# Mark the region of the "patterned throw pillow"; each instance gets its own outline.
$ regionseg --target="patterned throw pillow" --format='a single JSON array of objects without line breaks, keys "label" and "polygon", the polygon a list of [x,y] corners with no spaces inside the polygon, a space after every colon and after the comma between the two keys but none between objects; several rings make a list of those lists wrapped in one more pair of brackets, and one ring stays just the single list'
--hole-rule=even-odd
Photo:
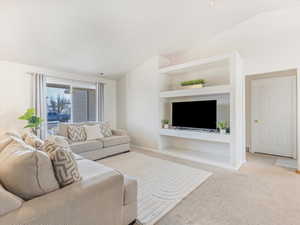
[{"label": "patterned throw pillow", "polygon": [[112,136],[112,132],[110,126],[111,125],[107,122],[104,122],[100,124],[101,132],[102,133],[104,137],[108,137]]},{"label": "patterned throw pillow", "polygon": [[47,152],[52,162],[55,174],[55,175],[60,186],[60,187],[64,187],[75,182],[81,181],[81,177],[79,172],[77,163],[72,152],[68,146],[64,145],[60,145],[52,141],[46,140],[43,149],[46,153]]},{"label": "patterned throw pillow", "polygon": [[24,141],[27,144],[35,148],[36,149],[40,150],[41,149],[43,144],[44,144],[44,141],[39,138],[35,135],[31,133],[28,133],[25,138]]},{"label": "patterned throw pillow", "polygon": [[76,142],[86,141],[87,137],[86,136],[85,130],[83,126],[68,126],[67,131],[68,137],[71,141]]}]

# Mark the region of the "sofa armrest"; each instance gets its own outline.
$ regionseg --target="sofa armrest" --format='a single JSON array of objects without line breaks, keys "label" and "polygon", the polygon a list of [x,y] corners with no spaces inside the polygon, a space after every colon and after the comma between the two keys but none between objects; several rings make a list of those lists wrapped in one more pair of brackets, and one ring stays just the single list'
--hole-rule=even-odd
[{"label": "sofa armrest", "polygon": [[128,136],[128,134],[126,130],[120,129],[112,129],[112,131],[113,135],[122,136]]},{"label": "sofa armrest", "polygon": [[0,218],[0,225],[14,224],[23,225],[39,225],[43,224],[60,225],[65,224],[88,225],[117,225],[122,224],[123,187],[124,183],[124,176],[114,171],[108,171],[103,174],[97,175],[84,179],[80,182],[71,185],[35,199],[25,202],[22,207]]}]

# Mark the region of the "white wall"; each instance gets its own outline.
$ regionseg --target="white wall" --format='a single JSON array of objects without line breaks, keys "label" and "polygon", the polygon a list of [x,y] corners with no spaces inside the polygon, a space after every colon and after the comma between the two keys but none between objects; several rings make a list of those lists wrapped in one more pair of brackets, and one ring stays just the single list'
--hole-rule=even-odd
[{"label": "white wall", "polygon": [[[153,57],[127,74],[126,75],[126,80],[122,79],[118,81],[118,90],[121,89],[118,95],[119,96],[118,103],[124,100],[122,93],[126,90],[127,99],[126,116],[126,121],[124,121],[124,117],[121,115],[118,116],[119,120],[118,125],[123,126],[126,122],[127,129],[131,137],[133,146],[134,145],[157,149],[158,145],[158,130],[159,120],[158,116],[159,106],[158,64],[158,57]],[[119,108],[118,113],[123,115],[124,109]]]},{"label": "white wall", "polygon": [[16,130],[22,128],[25,123],[17,119],[22,114],[31,106],[32,87],[31,80],[31,76],[26,73],[31,72],[39,72],[58,77],[69,79],[74,79],[84,81],[92,81],[101,80],[106,83],[105,88],[105,120],[110,121],[115,128],[116,124],[116,82],[112,80],[102,79],[97,79],[97,77],[91,76],[87,76],[55,71],[45,68],[27,65],[4,61],[0,61],[0,119],[0,135],[9,130]]},{"label": "white wall", "polygon": [[122,78],[117,81],[117,127],[121,129],[127,129],[127,121],[126,123],[127,117],[127,76],[123,76]]},{"label": "white wall", "polygon": [[200,42],[195,44],[188,50],[183,53],[177,54],[173,54],[168,57],[171,64],[175,64],[180,63],[194,59],[223,54],[233,51],[238,51],[242,58],[244,63],[244,74],[246,75],[250,74],[265,73],[297,68],[300,64],[300,45],[299,12],[299,8],[292,9],[286,9],[259,14],[229,29],[224,32],[217,35],[208,42]]},{"label": "white wall", "polygon": [[[234,51],[238,51],[243,59],[244,65],[243,75],[262,74],[275,71],[281,71],[300,67],[300,30],[298,24],[298,20],[299,12],[297,8],[293,10],[282,10],[260,14],[243,22],[220,34],[208,42],[197,43],[185,52],[181,52],[164,56],[163,66],[181,63],[196,59],[228,53]],[[149,81],[155,77],[151,71],[151,69],[144,66],[136,68],[139,72],[139,76],[130,76],[130,83],[138,85],[142,87],[134,90],[127,90],[132,94],[128,98],[128,107],[132,97],[136,102],[146,100],[142,98],[149,95],[144,94],[144,88],[148,86],[147,93],[151,92],[156,96],[155,91],[160,88],[160,84],[155,85],[153,80],[148,84]],[[138,118],[144,116],[140,109],[131,108],[130,113]],[[143,123],[138,123],[134,119],[126,121],[131,127],[138,126],[141,131]],[[139,142],[141,146],[150,138],[146,132],[138,135],[143,141]],[[157,107],[157,101],[147,101],[147,108]],[[157,119],[148,117],[146,124],[156,124]],[[148,128],[144,126],[144,129],[148,130]],[[138,102],[133,105],[139,105]]]}]

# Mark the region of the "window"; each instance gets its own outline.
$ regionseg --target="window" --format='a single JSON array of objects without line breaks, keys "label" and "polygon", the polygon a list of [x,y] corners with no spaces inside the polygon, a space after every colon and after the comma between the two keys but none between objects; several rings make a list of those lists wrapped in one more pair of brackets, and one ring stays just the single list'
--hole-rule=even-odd
[{"label": "window", "polygon": [[48,133],[54,133],[50,131],[52,131],[56,128],[59,122],[69,122],[71,119],[71,97],[70,88],[71,87],[57,84],[47,84],[47,113],[48,129]]},{"label": "window", "polygon": [[80,87],[69,85],[54,83],[47,83],[47,110],[48,130],[48,134],[54,134],[57,127],[60,122],[75,122],[96,121],[96,91],[94,85],[89,85],[92,87]]},{"label": "window", "polygon": [[75,88],[74,87],[72,91],[73,99],[73,121],[76,122],[92,121],[96,121],[96,91],[92,89]]}]

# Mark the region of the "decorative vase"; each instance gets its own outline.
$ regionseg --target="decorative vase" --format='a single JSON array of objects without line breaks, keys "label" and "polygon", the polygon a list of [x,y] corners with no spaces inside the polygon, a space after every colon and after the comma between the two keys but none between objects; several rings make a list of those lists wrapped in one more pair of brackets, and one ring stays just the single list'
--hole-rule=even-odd
[{"label": "decorative vase", "polygon": [[162,126],[166,129],[169,129],[169,124],[165,124]]},{"label": "decorative vase", "polygon": [[220,129],[220,134],[226,134],[226,129]]}]

